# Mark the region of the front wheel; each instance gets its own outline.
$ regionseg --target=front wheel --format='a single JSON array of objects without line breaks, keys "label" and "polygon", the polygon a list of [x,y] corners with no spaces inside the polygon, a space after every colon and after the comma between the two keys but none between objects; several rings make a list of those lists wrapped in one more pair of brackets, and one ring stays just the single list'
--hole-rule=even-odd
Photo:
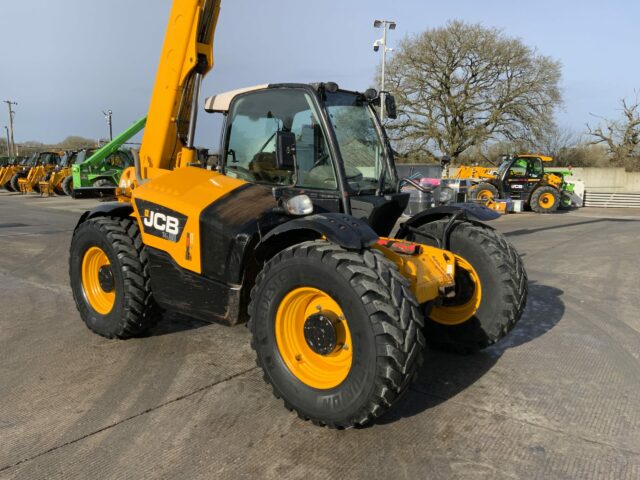
[{"label": "front wheel", "polygon": [[73,178],[70,174],[70,176],[65,177],[61,184],[61,188],[64,194],[68,196],[72,196],[73,194]]},{"label": "front wheel", "polygon": [[10,188],[10,191],[16,192],[20,192],[19,179],[23,177],[19,174],[14,174],[8,183]]},{"label": "front wheel", "polygon": [[558,210],[560,203],[560,196],[558,190],[550,186],[540,186],[532,194],[530,200],[530,206],[533,211],[537,213],[552,213]]},{"label": "front wheel", "polygon": [[113,187],[117,187],[117,185],[112,181],[106,178],[101,178],[96,180],[93,184],[93,186],[98,188]]},{"label": "front wheel", "polygon": [[499,198],[499,193],[497,188],[492,184],[486,182],[482,182],[470,188],[469,194],[472,200],[490,201]]},{"label": "front wheel", "polygon": [[[463,353],[470,353],[489,346],[503,338],[514,326],[520,318],[526,305],[528,282],[523,262],[515,249],[502,234],[484,224],[459,221],[454,224],[450,237],[450,251],[458,256],[455,280],[456,284],[455,295],[450,298],[444,298],[440,304],[432,307],[425,325],[425,338],[430,345],[441,350]],[[433,246],[438,246],[432,237],[442,238],[445,227],[449,222],[448,218],[423,225],[408,235],[408,240]]]},{"label": "front wheel", "polygon": [[142,245],[138,225],[129,218],[99,217],[87,220],[78,227],[73,235],[70,252],[70,281],[75,302],[83,320],[89,329],[102,336],[109,338],[127,338],[143,334],[157,322],[160,312],[153,299],[149,284],[148,259]]},{"label": "front wheel", "polygon": [[4,187],[7,191],[12,192],[14,192],[14,190],[11,184],[10,178],[4,185]]},{"label": "front wheel", "polygon": [[343,428],[366,425],[389,409],[407,389],[422,360],[424,345],[421,314],[408,282],[398,271],[395,265],[378,252],[367,250],[360,252],[347,251],[326,241],[312,241],[287,248],[265,264],[252,291],[249,309],[252,346],[256,352],[257,364],[263,369],[265,381],[272,385],[275,397],[282,398],[288,410],[295,410],[301,418],[324,426]]}]

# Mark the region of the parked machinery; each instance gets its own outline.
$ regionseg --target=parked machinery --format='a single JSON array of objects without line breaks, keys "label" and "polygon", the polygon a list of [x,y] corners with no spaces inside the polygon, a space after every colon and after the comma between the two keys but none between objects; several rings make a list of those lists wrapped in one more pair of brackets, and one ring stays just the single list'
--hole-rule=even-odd
[{"label": "parked machinery", "polygon": [[4,188],[12,192],[19,192],[20,190],[19,179],[27,177],[32,167],[37,167],[44,164],[47,165],[51,162],[57,162],[60,158],[60,152],[39,152],[12,165],[0,169],[0,188]]},{"label": "parked machinery", "polygon": [[536,212],[541,213],[551,213],[562,207],[571,206],[571,196],[566,183],[562,174],[545,172],[544,164],[553,161],[551,157],[527,154],[512,156],[505,156],[498,168],[463,166],[459,168],[454,178],[471,180],[473,184],[469,192],[471,199],[488,201],[498,199],[506,199],[519,200]]},{"label": "parked machinery", "polygon": [[72,179],[66,181],[65,187],[66,191],[70,191],[75,198],[90,197],[113,196],[123,170],[133,165],[133,157],[131,151],[121,147],[144,128],[146,121],[145,116],[134,123],[110,142],[98,149],[87,150],[84,154],[79,155],[72,166]]},{"label": "parked machinery", "polygon": [[61,163],[65,155],[63,152],[39,152],[35,161],[29,168],[23,169],[15,174],[11,181],[12,188],[15,188],[15,183],[17,183],[17,190],[24,194],[34,192],[39,192],[40,181],[51,172],[55,170]]},{"label": "parked machinery", "polygon": [[[219,0],[174,0],[141,148],[134,167],[124,171],[117,190],[118,202],[105,203],[83,214],[74,230],[70,251],[70,283],[81,318],[92,331],[110,338],[127,338],[148,332],[166,308],[202,319],[233,324],[247,320],[257,361],[277,397],[304,419],[335,428],[365,425],[392,407],[411,384],[423,357],[425,341],[447,350],[471,351],[491,345],[508,333],[522,315],[527,295],[527,277],[520,257],[504,236],[474,219],[487,213],[481,206],[443,207],[424,212],[402,223],[395,239],[388,238],[407,203],[409,194],[400,192],[391,149],[374,107],[381,99],[373,89],[363,93],[341,90],[335,83],[263,85],[217,95],[206,100],[206,110],[225,115],[219,170],[204,169],[194,148],[199,90],[203,76],[213,67],[213,35],[219,11]],[[393,118],[395,102],[386,94],[386,109]]]},{"label": "parked machinery", "polygon": [[70,192],[65,190],[65,181],[68,186],[68,180],[71,176],[71,166],[83,150],[79,151],[69,151],[63,156],[59,165],[45,175],[43,179],[39,183],[39,190],[42,196],[61,195],[70,195]]},{"label": "parked machinery", "polygon": [[[15,159],[11,159],[6,166],[0,168],[0,188],[4,188],[11,192],[15,191],[10,183],[15,174],[21,171],[25,168],[34,163],[37,157],[36,155],[32,155],[31,157],[23,158],[19,160]],[[17,187],[17,181],[16,183],[16,189]]]}]

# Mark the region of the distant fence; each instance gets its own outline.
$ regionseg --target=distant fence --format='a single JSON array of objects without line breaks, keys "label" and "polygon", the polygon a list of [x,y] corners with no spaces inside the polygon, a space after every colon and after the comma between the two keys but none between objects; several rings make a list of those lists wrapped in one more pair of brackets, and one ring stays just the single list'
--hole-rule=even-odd
[{"label": "distant fence", "polygon": [[640,208],[640,193],[608,193],[587,191],[585,195],[584,205],[587,207],[598,207],[621,208]]}]

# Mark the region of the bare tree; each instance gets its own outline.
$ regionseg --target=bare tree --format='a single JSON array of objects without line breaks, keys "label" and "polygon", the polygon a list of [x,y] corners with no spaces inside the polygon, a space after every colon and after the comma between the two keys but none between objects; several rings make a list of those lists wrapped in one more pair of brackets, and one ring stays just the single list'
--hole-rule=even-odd
[{"label": "bare tree", "polygon": [[523,44],[521,40],[505,36],[500,30],[454,20],[442,28],[437,28],[403,40],[388,66],[388,89],[396,96],[399,112],[398,120],[390,123],[389,130],[398,150],[407,154],[418,153],[432,157],[443,153],[455,159],[470,147],[481,145],[490,140],[509,140],[541,137],[553,124],[553,111],[561,102],[559,83],[561,76],[560,63],[548,57],[540,55],[533,49]]},{"label": "bare tree", "polygon": [[625,99],[620,100],[623,114],[622,119],[618,120],[613,120],[603,119],[602,124],[595,128],[587,125],[588,134],[596,138],[591,143],[606,145],[610,158],[611,163],[615,166],[625,167],[626,169],[635,171],[640,170],[640,103],[637,92],[633,102],[629,102]]}]

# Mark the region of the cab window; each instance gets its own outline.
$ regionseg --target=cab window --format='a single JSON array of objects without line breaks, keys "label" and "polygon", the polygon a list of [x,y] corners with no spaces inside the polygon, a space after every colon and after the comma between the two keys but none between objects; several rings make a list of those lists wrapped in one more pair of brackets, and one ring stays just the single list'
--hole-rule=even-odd
[{"label": "cab window", "polygon": [[[242,95],[234,101],[229,114],[227,143],[224,160],[225,173],[229,176],[246,180],[252,182],[278,185],[285,185],[316,189],[337,189],[337,182],[325,135],[319,121],[319,117],[309,94],[301,89],[271,89]],[[295,136],[296,164],[294,168],[288,169],[278,167],[276,159],[276,139],[278,132],[292,132]]]},{"label": "cab window", "polygon": [[513,163],[509,171],[509,177],[521,177],[526,176],[528,163],[526,159],[518,158]]},{"label": "cab window", "polygon": [[110,156],[106,162],[108,165],[116,168],[120,168],[124,166],[123,158],[121,158],[125,155],[121,152],[116,152]]},{"label": "cab window", "polygon": [[544,170],[542,161],[539,157],[529,159],[529,176],[534,178],[538,178],[542,177]]}]

